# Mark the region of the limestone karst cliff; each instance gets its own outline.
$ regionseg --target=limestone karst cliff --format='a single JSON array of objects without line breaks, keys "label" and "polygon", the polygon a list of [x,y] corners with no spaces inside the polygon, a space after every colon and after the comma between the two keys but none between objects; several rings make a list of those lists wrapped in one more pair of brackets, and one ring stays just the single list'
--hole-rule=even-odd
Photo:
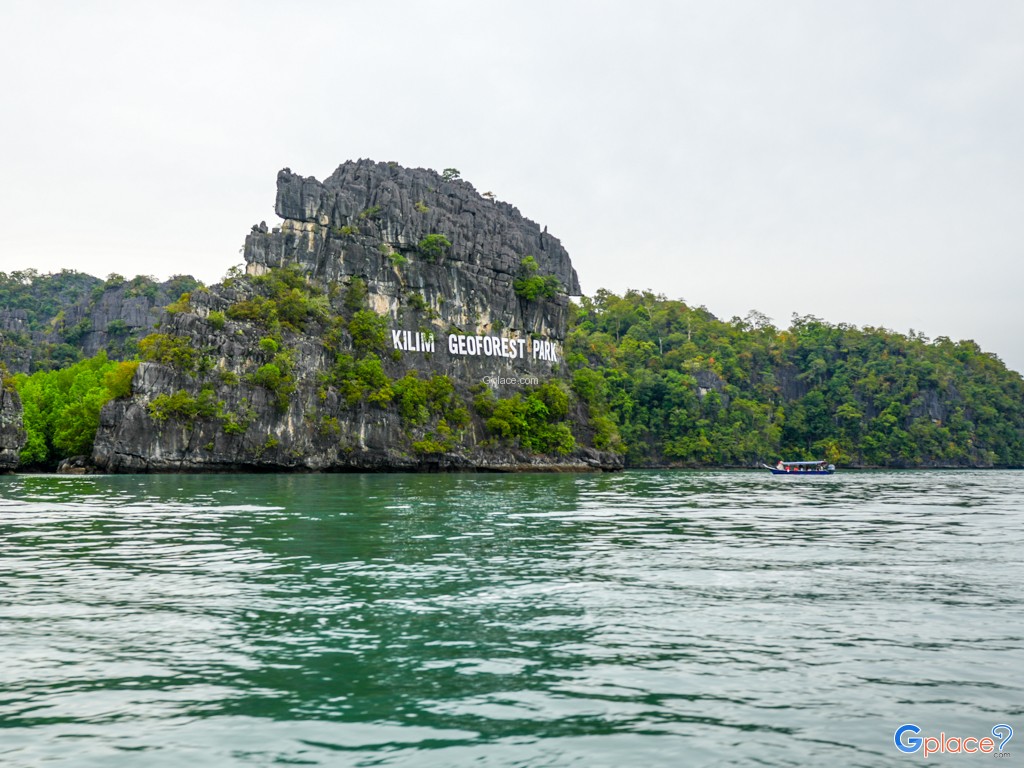
[{"label": "limestone karst cliff", "polygon": [[[557,239],[520,214],[514,206],[480,195],[468,182],[429,171],[363,160],[343,164],[323,183],[282,170],[278,175],[275,211],[284,220],[279,228],[254,227],[244,243],[248,273],[257,275],[270,267],[299,265],[305,274],[330,283],[356,275],[366,280],[372,309],[397,319],[416,293],[434,314],[437,328],[452,326],[467,329],[513,329],[563,340],[567,322],[567,295],[579,295],[579,283],[567,252]],[[557,294],[544,301],[522,301],[512,288],[525,256],[533,256],[540,274],[553,276],[561,286]]]},{"label": "limestone karst cliff", "polygon": [[25,441],[25,433],[22,423],[22,406],[12,380],[7,374],[6,367],[0,362],[0,473],[15,469],[19,462],[19,453]]},{"label": "limestone karst cliff", "polygon": [[137,339],[151,332],[164,306],[199,284],[190,276],[178,276],[160,283],[145,275],[128,279],[112,274],[105,280],[70,270],[44,276],[32,269],[8,273],[0,272],[0,361],[14,374],[61,368],[104,350],[111,359],[128,359],[135,356]]},{"label": "limestone karst cliff", "polygon": [[480,194],[467,182],[431,171],[360,160],[344,164],[323,183],[284,170],[278,175],[276,209],[283,220],[279,226],[255,225],[245,241],[246,275],[231,276],[220,285],[193,291],[166,309],[156,333],[139,343],[143,360],[132,382],[132,395],[105,405],[92,458],[107,471],[421,469],[444,468],[618,468],[620,455],[595,449],[586,407],[577,401],[568,385],[562,347],[568,319],[568,296],[580,292],[576,274],[561,243],[509,205]]},{"label": "limestone karst cliff", "polygon": [[[629,466],[758,466],[767,460],[829,457],[839,465],[894,467],[1024,467],[1024,379],[976,344],[797,317],[786,330],[755,316],[722,321],[705,309],[646,291],[598,292],[571,305],[567,298],[579,290],[571,263],[556,239],[512,208],[450,174],[362,161],[345,164],[325,182],[281,172],[276,203],[280,222],[255,225],[245,241],[246,270],[233,269],[221,284],[205,288],[183,277],[160,286],[149,278],[96,278],[68,271],[44,276],[29,270],[0,275],[0,359],[11,371],[0,394],[0,466],[50,470],[71,456],[66,471],[89,471],[84,451],[103,469],[116,472],[482,468],[611,468]],[[98,349],[112,359],[140,357],[138,364],[82,355]]]}]

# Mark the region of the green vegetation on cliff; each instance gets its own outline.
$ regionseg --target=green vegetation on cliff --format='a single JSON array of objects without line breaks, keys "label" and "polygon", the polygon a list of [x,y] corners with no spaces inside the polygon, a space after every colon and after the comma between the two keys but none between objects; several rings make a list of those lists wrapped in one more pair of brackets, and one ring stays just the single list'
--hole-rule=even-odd
[{"label": "green vegetation on cliff", "polygon": [[14,379],[23,405],[23,417],[27,440],[21,454],[21,464],[29,466],[52,466],[62,459],[91,452],[99,422],[100,409],[110,399],[130,395],[131,381],[137,366],[136,362],[114,362],[108,360],[104,351],[94,357],[59,370],[37,372],[31,375],[20,374]]},{"label": "green vegetation on cliff", "polygon": [[[840,465],[906,467],[947,466],[1024,466],[1024,379],[974,343],[830,323],[814,317],[795,317],[788,329],[778,329],[759,313],[722,322],[705,309],[644,291],[619,296],[603,290],[573,306],[561,377],[501,398],[483,384],[471,388],[444,375],[410,369],[401,352],[387,349],[387,321],[369,308],[366,284],[359,277],[325,287],[306,280],[296,269],[273,269],[257,278],[234,275],[211,291],[184,280],[173,285],[192,289],[168,307],[162,327],[135,342],[132,357],[165,365],[194,384],[160,394],[145,404],[157,424],[187,426],[211,420],[226,437],[242,438],[258,420],[254,402],[267,402],[283,415],[305,391],[314,405],[298,415],[325,438],[344,440],[339,424],[368,409],[391,410],[400,426],[394,448],[410,455],[443,454],[472,444],[563,456],[582,445],[625,454],[627,465],[750,466],[778,459],[828,459]],[[108,322],[105,351],[85,360],[81,346],[35,358],[36,373],[12,377],[21,397],[28,441],[22,452],[23,466],[52,466],[62,458],[90,452],[104,402],[128,394],[136,363],[117,364],[109,358],[125,352],[123,322]],[[62,323],[70,301],[78,310],[157,290],[149,278],[99,280],[70,272],[47,276],[25,273],[0,274],[0,293],[8,300],[6,320],[24,330],[0,332],[0,358],[15,370],[32,338],[71,338]],[[526,260],[515,290],[525,299],[544,295],[544,280]],[[233,368],[223,368],[214,346],[229,342],[250,349]],[[324,361],[313,371],[311,355]]]},{"label": "green vegetation on cliff", "polygon": [[104,285],[103,281],[95,277],[72,270],[63,270],[58,273],[43,275],[33,269],[8,272],[0,272],[0,307],[8,311],[19,311],[23,313],[27,330],[42,330],[67,307],[91,296],[93,290]]},{"label": "green vegetation on cliff", "polygon": [[105,280],[70,270],[48,275],[29,269],[0,274],[0,360],[4,360],[12,371],[28,373],[35,371],[60,369],[92,356],[103,349],[111,360],[135,358],[137,340],[151,329],[163,306],[200,284],[190,276],[176,276],[160,284],[147,275],[129,279],[113,273]]},{"label": "green vegetation on cliff", "polygon": [[791,460],[824,458],[843,464],[901,467],[936,466],[1024,466],[1024,379],[972,342],[900,334],[884,329],[834,325],[813,317],[795,317],[789,329],[779,330],[758,312],[724,323],[705,310],[646,292],[628,291],[623,297],[601,290],[593,299],[584,298],[576,309],[567,345],[567,362],[574,371],[574,389],[598,417],[614,420],[626,447],[628,465],[660,464],[749,466],[783,457]]},{"label": "green vegetation on cliff", "polygon": [[[293,269],[274,269],[250,282],[257,294],[230,305],[225,314],[236,321],[258,323],[276,330],[275,339],[261,338],[260,347],[266,351],[286,342],[282,331],[302,331],[316,334],[331,365],[317,376],[319,402],[338,402],[344,409],[396,407],[401,418],[403,447],[417,454],[443,454],[461,448],[471,419],[471,410],[481,417],[489,445],[504,445],[535,453],[566,455],[576,444],[569,418],[569,393],[551,382],[508,398],[498,398],[483,385],[462,392],[448,376],[437,374],[426,376],[413,369],[399,376],[401,352],[387,353],[387,318],[367,308],[367,284],[357,276],[325,293]],[[285,379],[278,377],[276,364],[283,352],[246,379],[275,392],[282,408],[295,388],[287,366]],[[278,324],[283,296],[291,296],[295,307],[305,307],[302,323]],[[160,333],[140,342],[145,353],[159,341],[159,350],[167,345]],[[329,427],[342,413],[319,416],[320,424]],[[424,239],[441,249],[451,245],[447,241]],[[259,313],[238,310],[259,305]]]},{"label": "green vegetation on cliff", "polygon": [[567,421],[570,414],[570,394],[557,381],[550,381],[509,398],[496,398],[490,389],[485,386],[479,388],[474,403],[477,412],[486,418],[487,428],[494,434],[502,438],[516,440],[521,447],[528,451],[545,454],[567,455],[577,444],[570,425]]},{"label": "green vegetation on cliff", "polygon": [[552,298],[563,290],[556,276],[550,275],[539,275],[539,266],[534,257],[528,255],[522,259],[520,267],[520,276],[513,280],[513,289],[518,297],[532,302],[540,297]]}]

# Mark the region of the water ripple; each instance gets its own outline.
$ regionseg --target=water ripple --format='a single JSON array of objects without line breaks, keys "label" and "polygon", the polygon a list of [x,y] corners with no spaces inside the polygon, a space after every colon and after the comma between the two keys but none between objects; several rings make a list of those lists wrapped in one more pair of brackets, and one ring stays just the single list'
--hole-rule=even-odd
[{"label": "water ripple", "polygon": [[928,730],[979,736],[1022,713],[1018,667],[1024,659],[1024,605],[1017,586],[1024,580],[1024,474],[1009,472],[846,473],[824,478],[777,478],[764,473],[631,472],[614,475],[0,477],[0,626],[5,664],[0,665],[0,763],[6,766],[263,765],[527,766],[679,765],[725,765],[895,765],[892,731],[906,721]]}]

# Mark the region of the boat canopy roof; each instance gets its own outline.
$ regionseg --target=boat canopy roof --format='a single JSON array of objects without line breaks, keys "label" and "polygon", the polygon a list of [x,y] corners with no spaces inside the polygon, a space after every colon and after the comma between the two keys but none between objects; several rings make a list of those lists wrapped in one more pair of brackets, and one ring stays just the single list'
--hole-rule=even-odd
[{"label": "boat canopy roof", "polygon": [[815,466],[827,463],[823,460],[821,461],[782,461],[781,463],[786,466]]}]

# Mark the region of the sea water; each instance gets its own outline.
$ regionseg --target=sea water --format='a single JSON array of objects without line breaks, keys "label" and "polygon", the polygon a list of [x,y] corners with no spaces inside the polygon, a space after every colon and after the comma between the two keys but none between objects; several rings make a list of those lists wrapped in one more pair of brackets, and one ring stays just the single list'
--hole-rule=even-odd
[{"label": "sea water", "polygon": [[[10,476],[0,480],[0,766],[568,766],[787,765],[876,766],[915,764],[924,756],[897,748],[895,730],[913,724],[919,737],[991,738],[994,725],[1019,730],[996,750],[1019,761],[1024,733],[1024,472],[840,472],[832,477],[775,477],[766,472],[628,472],[613,474]],[[993,756],[938,753],[927,758],[930,765],[957,765]]]}]

